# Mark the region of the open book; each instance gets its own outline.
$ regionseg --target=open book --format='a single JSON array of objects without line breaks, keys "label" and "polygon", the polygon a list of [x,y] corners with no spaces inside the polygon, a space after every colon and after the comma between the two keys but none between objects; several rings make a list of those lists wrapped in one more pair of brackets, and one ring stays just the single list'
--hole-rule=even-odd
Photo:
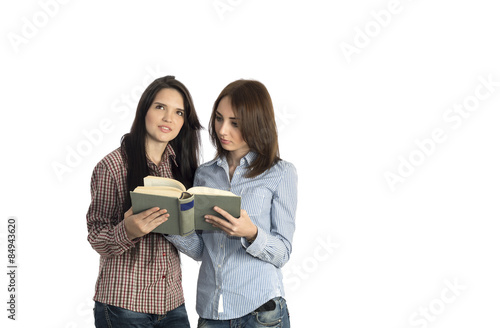
[{"label": "open book", "polygon": [[168,220],[157,227],[151,232],[180,235],[186,235],[196,230],[219,230],[205,221],[204,216],[208,214],[222,217],[218,213],[213,210],[214,205],[220,207],[235,217],[240,217],[241,197],[234,194],[229,191],[206,187],[193,187],[187,190],[183,184],[176,180],[167,178],[151,176],[144,177],[144,186],[140,186],[130,192],[132,204],[133,212],[138,213],[153,207],[158,207],[161,209],[166,209],[169,216]]}]

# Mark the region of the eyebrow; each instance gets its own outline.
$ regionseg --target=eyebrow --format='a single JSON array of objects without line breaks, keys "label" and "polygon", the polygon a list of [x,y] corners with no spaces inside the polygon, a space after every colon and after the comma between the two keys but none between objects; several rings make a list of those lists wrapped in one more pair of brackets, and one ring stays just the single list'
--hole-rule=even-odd
[{"label": "eyebrow", "polygon": [[[160,102],[155,102],[152,104],[156,104],[166,107],[170,107],[168,106],[167,105]],[[185,109],[181,108],[175,108],[178,110],[185,111]]]},{"label": "eyebrow", "polygon": [[[219,112],[216,110],[216,114],[223,117],[223,115]],[[230,118],[228,119],[239,120],[238,118],[234,117],[228,117]]]}]

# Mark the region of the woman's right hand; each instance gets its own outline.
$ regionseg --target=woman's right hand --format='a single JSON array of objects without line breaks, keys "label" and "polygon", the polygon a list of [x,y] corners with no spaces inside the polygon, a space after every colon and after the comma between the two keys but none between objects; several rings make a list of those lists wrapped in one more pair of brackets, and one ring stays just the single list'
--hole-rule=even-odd
[{"label": "woman's right hand", "polygon": [[141,237],[149,233],[157,227],[162,223],[168,220],[169,215],[166,209],[161,209],[157,207],[152,208],[136,214],[133,214],[132,207],[124,214],[124,222],[125,228],[127,235],[130,240]]}]

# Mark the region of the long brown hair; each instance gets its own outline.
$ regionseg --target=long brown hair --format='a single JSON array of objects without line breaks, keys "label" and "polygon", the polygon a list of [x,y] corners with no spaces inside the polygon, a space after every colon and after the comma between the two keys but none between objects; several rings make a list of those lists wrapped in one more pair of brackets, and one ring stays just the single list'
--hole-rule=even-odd
[{"label": "long brown hair", "polygon": [[[181,182],[188,188],[192,186],[195,171],[198,166],[198,162],[200,142],[200,131],[201,127],[195,109],[192,98],[187,88],[173,76],[167,76],[156,79],[148,86],[142,95],[139,101],[134,121],[131,128],[130,133],[124,135],[121,144],[121,148],[127,159],[127,190],[132,191],[135,187],[143,185],[143,178],[149,174],[145,146],[146,131],[145,122],[146,115],[157,93],[164,88],[170,88],[179,92],[183,98],[185,114],[184,124],[179,133],[169,144],[173,147],[179,167],[172,165],[172,169],[173,177]],[[124,212],[131,206],[130,195],[127,193]]]},{"label": "long brown hair", "polygon": [[261,82],[253,80],[248,80],[240,79],[229,84],[223,89],[214,103],[209,125],[209,131],[211,140],[217,150],[217,156],[227,156],[228,151],[223,148],[217,136],[215,128],[216,111],[221,100],[225,97],[229,98],[235,116],[239,118],[239,126],[244,140],[252,151],[258,155],[255,161],[251,163],[246,174],[246,178],[252,178],[264,172],[270,168],[280,160],[279,155],[278,138],[273,106],[271,98],[267,89]]}]

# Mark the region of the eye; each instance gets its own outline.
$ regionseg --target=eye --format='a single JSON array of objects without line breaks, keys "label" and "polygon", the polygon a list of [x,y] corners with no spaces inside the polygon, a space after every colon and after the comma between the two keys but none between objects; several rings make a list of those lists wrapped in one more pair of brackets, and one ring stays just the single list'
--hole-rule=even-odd
[{"label": "eye", "polygon": [[156,105],[156,107],[155,108],[160,110],[164,110],[166,108],[162,105]]},{"label": "eye", "polygon": [[231,124],[232,126],[237,128],[238,127],[238,123],[236,121],[232,121]]},{"label": "eye", "polygon": [[176,115],[182,116],[180,117],[184,116],[184,111],[180,110],[179,109],[176,113],[178,114]]},{"label": "eye", "polygon": [[222,122],[223,120],[221,116],[216,116],[215,120],[218,122]]}]

